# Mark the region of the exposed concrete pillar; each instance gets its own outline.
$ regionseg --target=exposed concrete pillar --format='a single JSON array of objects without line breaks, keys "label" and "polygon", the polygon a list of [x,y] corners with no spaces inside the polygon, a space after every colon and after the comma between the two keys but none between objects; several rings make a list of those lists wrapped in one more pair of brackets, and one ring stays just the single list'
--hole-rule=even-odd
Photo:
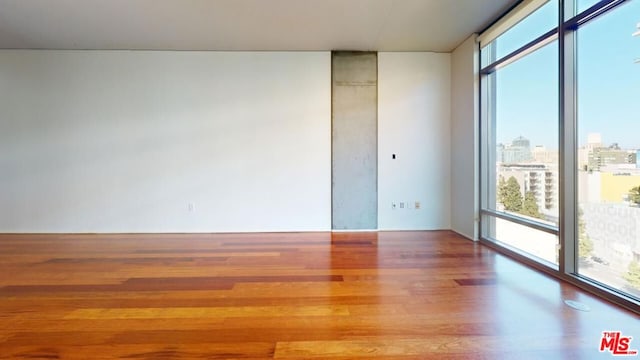
[{"label": "exposed concrete pillar", "polygon": [[377,229],[377,54],[368,52],[333,52],[332,57],[332,228],[336,230]]}]

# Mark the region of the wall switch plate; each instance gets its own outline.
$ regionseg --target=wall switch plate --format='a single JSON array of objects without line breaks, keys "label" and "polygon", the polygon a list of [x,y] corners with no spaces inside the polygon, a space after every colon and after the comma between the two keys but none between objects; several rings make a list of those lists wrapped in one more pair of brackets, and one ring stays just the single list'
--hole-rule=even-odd
[{"label": "wall switch plate", "polygon": [[195,204],[193,203],[188,203],[188,211],[190,212],[194,212],[195,210]]},{"label": "wall switch plate", "polygon": [[400,208],[403,209],[405,207],[405,203],[403,202],[398,203],[400,204]]}]

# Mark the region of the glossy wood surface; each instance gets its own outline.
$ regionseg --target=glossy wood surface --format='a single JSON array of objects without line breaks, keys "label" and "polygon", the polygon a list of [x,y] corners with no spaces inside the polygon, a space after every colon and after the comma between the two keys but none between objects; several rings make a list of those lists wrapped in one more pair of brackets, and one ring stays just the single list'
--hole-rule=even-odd
[{"label": "glossy wood surface", "polygon": [[[640,317],[594,297],[574,287],[534,271],[483,246],[446,231],[427,232],[152,235],[0,235],[0,359],[448,359],[573,359],[612,358],[611,353],[599,353],[601,332],[616,329],[633,338],[631,348],[640,349]],[[576,311],[563,303],[568,298],[590,306],[589,312]]]}]

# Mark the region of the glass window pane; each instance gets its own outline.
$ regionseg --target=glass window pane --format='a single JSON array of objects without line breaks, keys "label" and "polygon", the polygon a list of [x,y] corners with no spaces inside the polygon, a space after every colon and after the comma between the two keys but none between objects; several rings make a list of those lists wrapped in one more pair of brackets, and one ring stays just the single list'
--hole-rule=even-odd
[{"label": "glass window pane", "polygon": [[494,164],[495,172],[492,176],[494,186],[489,190],[493,193],[489,198],[493,200],[486,204],[488,208],[552,225],[558,224],[558,104],[558,77],[557,62],[558,52],[557,41],[546,46],[495,72],[493,130]]},{"label": "glass window pane", "polygon": [[602,0],[565,0],[565,3],[570,2],[570,7],[571,9],[565,12],[565,20],[568,20],[575,16],[576,16],[595,5]]},{"label": "glass window pane", "polygon": [[481,67],[485,67],[516,50],[521,47],[547,32],[557,27],[558,0],[550,0],[531,14],[501,35],[495,40],[481,49]]},{"label": "glass window pane", "polygon": [[558,19],[558,0],[551,0],[500,36],[494,41],[496,50],[496,60],[512,52],[550,30],[557,27]]},{"label": "glass window pane", "polygon": [[543,263],[559,265],[559,239],[557,235],[552,234],[514,223],[510,221],[490,216],[486,216],[484,226],[486,236],[520,252],[538,259]]},{"label": "glass window pane", "polygon": [[640,64],[636,59],[640,57],[640,36],[632,36],[640,19],[640,1],[633,1],[619,7],[582,27],[577,31],[578,137],[577,161],[578,165],[578,219],[579,251],[578,272],[618,290],[640,297],[640,135],[640,102],[637,98],[640,93]]},{"label": "glass window pane", "polygon": [[491,43],[481,49],[480,54],[480,60],[481,68],[483,68],[489,65],[496,60],[495,55],[494,48]]},{"label": "glass window pane", "polygon": [[577,0],[577,10],[576,14],[578,14],[589,8],[599,2],[601,0]]}]

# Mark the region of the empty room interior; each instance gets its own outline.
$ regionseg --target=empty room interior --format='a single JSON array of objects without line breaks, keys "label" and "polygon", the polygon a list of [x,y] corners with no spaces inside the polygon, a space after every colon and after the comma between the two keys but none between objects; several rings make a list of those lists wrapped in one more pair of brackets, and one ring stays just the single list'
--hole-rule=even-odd
[{"label": "empty room interior", "polygon": [[0,359],[588,359],[638,356],[640,341],[640,120],[640,0],[15,0],[0,1]]}]

